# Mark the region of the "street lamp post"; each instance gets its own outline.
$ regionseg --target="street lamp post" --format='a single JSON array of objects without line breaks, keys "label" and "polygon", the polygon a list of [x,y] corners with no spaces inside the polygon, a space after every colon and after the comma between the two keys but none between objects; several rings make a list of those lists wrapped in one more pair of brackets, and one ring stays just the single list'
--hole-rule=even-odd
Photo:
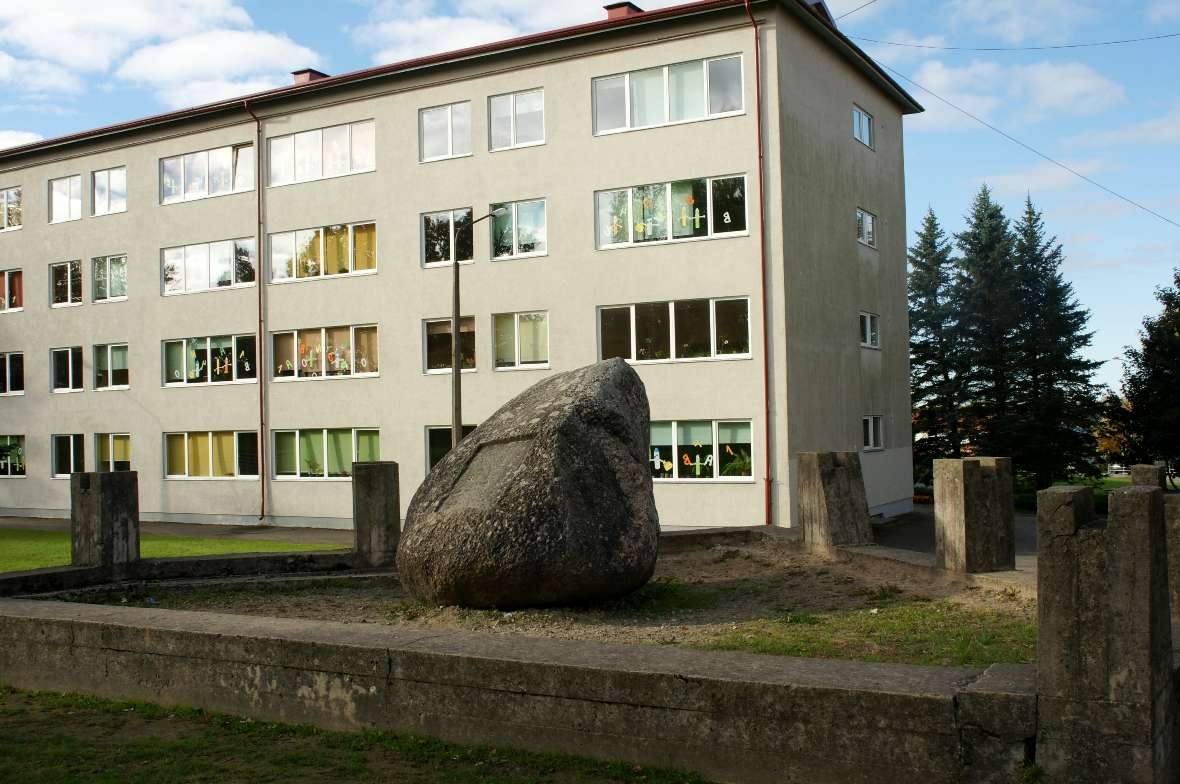
[{"label": "street lamp post", "polygon": [[[462,365],[460,330],[460,262],[456,259],[452,261],[453,271],[453,310],[451,323],[452,333],[452,395],[453,399],[452,426],[452,450],[458,446],[463,437],[462,428],[461,397],[461,363]],[[488,218],[501,217],[509,211],[505,208],[501,207],[473,221],[471,225],[474,245],[474,225]]]}]

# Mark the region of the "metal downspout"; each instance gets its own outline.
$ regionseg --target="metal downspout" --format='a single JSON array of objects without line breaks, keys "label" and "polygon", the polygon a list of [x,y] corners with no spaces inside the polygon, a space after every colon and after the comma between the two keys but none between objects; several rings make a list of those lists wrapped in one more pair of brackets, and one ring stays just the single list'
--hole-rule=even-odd
[{"label": "metal downspout", "polygon": [[265,421],[265,363],[261,362],[265,351],[266,330],[264,320],[263,295],[263,253],[264,231],[262,202],[263,194],[262,161],[263,157],[262,144],[262,127],[260,118],[250,109],[249,100],[244,100],[242,105],[255,121],[256,127],[255,158],[255,181],[257,214],[256,237],[256,283],[258,302],[258,333],[255,363],[258,379],[259,407],[258,465],[260,485],[260,521],[266,518],[266,484],[267,480],[266,463],[267,440]]}]

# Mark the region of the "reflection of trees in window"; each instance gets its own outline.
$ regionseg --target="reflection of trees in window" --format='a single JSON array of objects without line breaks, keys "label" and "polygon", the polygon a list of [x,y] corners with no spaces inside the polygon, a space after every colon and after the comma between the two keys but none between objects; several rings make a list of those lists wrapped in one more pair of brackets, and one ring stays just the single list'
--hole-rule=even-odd
[{"label": "reflection of trees in window", "polygon": [[253,241],[236,241],[235,246],[235,280],[239,283],[251,283],[255,281],[255,254]]},{"label": "reflection of trees in window", "polygon": [[716,353],[720,355],[733,354],[748,354],[750,350],[748,314],[749,307],[748,300],[742,299],[720,300],[715,302]]},{"label": "reflection of trees in window", "polygon": [[424,239],[425,263],[434,263],[447,262],[451,260],[451,220],[449,212],[424,216]]},{"label": "reflection of trees in window", "polygon": [[746,231],[745,196],[745,177],[731,177],[712,180],[713,212],[714,217],[713,226],[714,233]]},{"label": "reflection of trees in window", "polygon": [[636,359],[642,361],[658,360],[671,358],[668,303],[645,303],[635,305]]},{"label": "reflection of trees in window", "polygon": [[687,300],[674,303],[676,331],[676,355],[677,359],[706,357],[710,356],[710,335],[709,300]]}]

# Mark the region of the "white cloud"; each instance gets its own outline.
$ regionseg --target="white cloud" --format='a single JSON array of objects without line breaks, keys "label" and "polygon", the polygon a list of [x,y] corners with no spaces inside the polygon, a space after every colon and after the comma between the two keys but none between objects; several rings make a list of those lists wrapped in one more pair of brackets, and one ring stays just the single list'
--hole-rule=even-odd
[{"label": "white cloud", "polygon": [[[1074,174],[1048,161],[1043,161],[1016,171],[989,175],[979,179],[979,183],[987,183],[998,195],[1022,197],[1026,194],[1032,194],[1035,203],[1041,193],[1079,187],[1093,187]],[[1061,163],[1079,173],[1087,176],[1117,168],[1112,162],[1095,158],[1083,160],[1062,160]]]},{"label": "white cloud", "polygon": [[1013,44],[1019,44],[1029,40],[1064,41],[1073,29],[1096,18],[1096,12],[1086,0],[951,0],[946,6],[952,25],[997,36]]},{"label": "white cloud", "polygon": [[1180,100],[1174,109],[1165,116],[1138,123],[1127,124],[1115,129],[1106,131],[1088,130],[1066,142],[1066,146],[1073,148],[1124,145],[1161,145],[1180,144]]},{"label": "white cloud", "polygon": [[28,93],[76,93],[82,90],[82,80],[68,70],[58,65],[42,60],[16,58],[0,50],[0,82],[19,92]]},{"label": "white cloud", "polygon": [[888,0],[877,0],[871,5],[864,7],[869,0],[826,0],[828,8],[834,18],[838,18],[846,14],[856,11],[856,13],[849,16],[847,20],[840,24],[851,24],[869,20],[886,12],[893,4]]},{"label": "white cloud", "polygon": [[1175,21],[1180,20],[1180,0],[1159,0],[1151,5],[1148,11],[1148,17],[1153,23],[1157,23],[1165,21]]},{"label": "white cloud", "polygon": [[908,44],[912,46],[895,46],[863,43],[863,48],[876,61],[889,64],[900,64],[928,57],[932,55],[930,51],[911,47],[916,46],[928,46],[939,47],[947,45],[947,40],[944,36],[934,35],[919,38],[905,30],[896,30],[880,36],[880,39],[900,44]]},{"label": "white cloud", "polygon": [[19,146],[37,141],[44,137],[40,134],[24,131],[4,130],[0,130],[0,149],[5,149]]}]

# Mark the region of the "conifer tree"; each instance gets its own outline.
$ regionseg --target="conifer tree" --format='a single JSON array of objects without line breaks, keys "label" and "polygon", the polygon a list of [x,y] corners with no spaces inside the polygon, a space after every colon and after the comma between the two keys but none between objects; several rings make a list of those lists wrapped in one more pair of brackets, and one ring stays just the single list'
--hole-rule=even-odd
[{"label": "conifer tree", "polygon": [[1142,454],[1174,465],[1180,455],[1180,368],[1180,268],[1174,271],[1175,288],[1165,287],[1157,289],[1156,297],[1164,309],[1158,317],[1144,319],[1138,348],[1128,347],[1124,364],[1123,389],[1126,400],[1127,429],[1142,448]]}]

